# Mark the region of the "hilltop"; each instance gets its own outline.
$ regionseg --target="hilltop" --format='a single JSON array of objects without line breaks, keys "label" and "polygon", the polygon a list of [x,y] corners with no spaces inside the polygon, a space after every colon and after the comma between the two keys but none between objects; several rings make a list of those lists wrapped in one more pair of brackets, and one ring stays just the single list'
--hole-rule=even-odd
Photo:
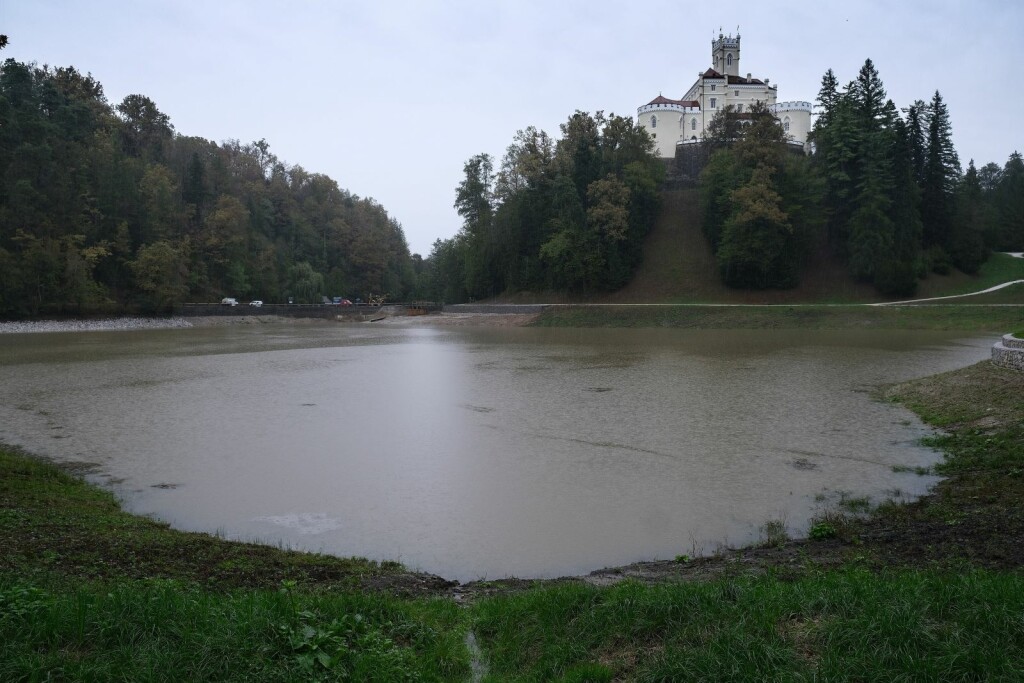
[{"label": "hilltop", "polygon": [[[893,299],[880,295],[871,285],[857,282],[846,265],[831,256],[825,244],[818,245],[806,266],[799,284],[791,289],[763,290],[734,289],[722,284],[711,245],[701,229],[701,217],[697,190],[692,188],[668,188],[661,191],[661,207],[651,231],[644,240],[641,262],[631,281],[614,293],[573,298],[561,293],[519,293],[494,298],[495,302],[512,303],[542,302],[567,303],[575,301],[606,304],[670,303],[773,304],[875,303]],[[919,283],[916,298],[947,296],[979,291],[1000,283],[1024,278],[1024,260],[994,252],[975,277],[955,270],[947,275],[931,274]],[[1024,303],[1024,288],[1019,285],[1007,291],[965,301],[972,303]]]}]

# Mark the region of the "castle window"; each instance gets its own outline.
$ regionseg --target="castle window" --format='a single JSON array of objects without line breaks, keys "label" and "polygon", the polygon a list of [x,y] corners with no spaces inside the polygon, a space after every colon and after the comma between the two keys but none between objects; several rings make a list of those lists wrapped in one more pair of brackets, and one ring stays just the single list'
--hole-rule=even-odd
[{"label": "castle window", "polygon": [[714,84],[713,83],[710,87],[710,88],[713,93],[716,89],[716,85]]},{"label": "castle window", "polygon": [[650,121],[650,127],[652,128],[656,128],[657,122],[657,117],[653,115],[652,114]]},{"label": "castle window", "polygon": [[726,58],[726,62],[727,66],[732,66],[733,62],[733,54],[729,53]]},{"label": "castle window", "polygon": [[735,90],[734,93],[735,96],[738,97],[739,97],[739,90]]},{"label": "castle window", "polygon": [[743,111],[743,104],[738,104],[736,109],[737,113],[742,113]]},{"label": "castle window", "polygon": [[714,109],[715,107],[716,109],[716,98],[710,98],[710,108]]},{"label": "castle window", "polygon": [[790,119],[787,115],[784,120],[783,125],[784,130],[788,132],[790,129]]},{"label": "castle window", "polygon": [[697,122],[695,118],[691,119],[691,130],[696,130]]}]

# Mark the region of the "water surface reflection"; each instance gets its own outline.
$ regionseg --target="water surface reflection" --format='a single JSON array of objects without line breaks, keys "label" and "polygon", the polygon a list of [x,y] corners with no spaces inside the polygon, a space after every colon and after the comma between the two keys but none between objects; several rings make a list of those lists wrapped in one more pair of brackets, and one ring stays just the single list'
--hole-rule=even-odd
[{"label": "water surface reflection", "polygon": [[874,332],[631,330],[273,325],[268,326],[4,336],[0,340],[0,439],[59,459],[95,462],[132,511],[155,515],[180,527],[340,554],[390,559],[456,579],[553,576],[748,541],[767,518],[784,518],[794,530],[803,531],[821,496],[921,493],[931,480],[891,470],[931,463],[936,455],[914,444],[923,429],[907,410],[871,401],[867,392],[876,384],[965,366],[987,357],[990,340],[962,340],[944,333]]}]

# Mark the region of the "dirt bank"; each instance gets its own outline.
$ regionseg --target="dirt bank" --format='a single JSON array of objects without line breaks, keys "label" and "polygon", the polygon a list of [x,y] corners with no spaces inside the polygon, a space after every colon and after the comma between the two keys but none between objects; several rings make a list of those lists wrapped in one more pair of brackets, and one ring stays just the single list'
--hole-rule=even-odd
[{"label": "dirt bank", "polygon": [[482,314],[460,313],[437,313],[421,316],[399,316],[389,317],[372,324],[384,324],[406,326],[477,326],[500,327],[515,327],[528,325],[535,321],[540,314]]}]

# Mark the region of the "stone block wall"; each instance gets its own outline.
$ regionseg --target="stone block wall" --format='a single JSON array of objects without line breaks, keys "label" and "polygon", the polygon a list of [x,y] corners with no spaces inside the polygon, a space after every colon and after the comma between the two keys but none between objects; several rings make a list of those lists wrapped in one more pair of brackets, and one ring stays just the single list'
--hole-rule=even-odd
[{"label": "stone block wall", "polygon": [[992,349],[992,362],[999,366],[1013,369],[1024,372],[1024,339],[1019,339],[1009,334],[1003,336],[1000,342],[997,342]]}]

